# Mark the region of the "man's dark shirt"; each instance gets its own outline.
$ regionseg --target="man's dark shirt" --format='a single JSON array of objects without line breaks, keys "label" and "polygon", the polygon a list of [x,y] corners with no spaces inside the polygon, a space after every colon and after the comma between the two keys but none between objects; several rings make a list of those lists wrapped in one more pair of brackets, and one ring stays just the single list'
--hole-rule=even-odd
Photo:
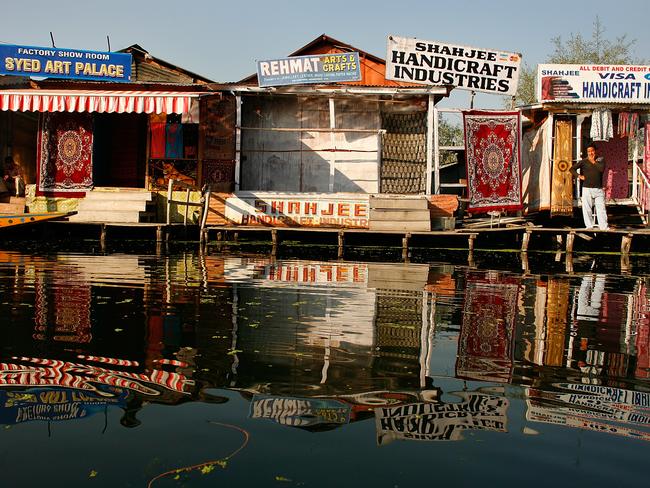
[{"label": "man's dark shirt", "polygon": [[581,169],[581,174],[585,176],[585,178],[582,182],[582,186],[588,188],[602,188],[602,177],[604,170],[605,163],[603,157],[598,157],[593,165],[588,159],[583,159],[574,164],[569,171],[576,177],[580,174],[576,170]]}]

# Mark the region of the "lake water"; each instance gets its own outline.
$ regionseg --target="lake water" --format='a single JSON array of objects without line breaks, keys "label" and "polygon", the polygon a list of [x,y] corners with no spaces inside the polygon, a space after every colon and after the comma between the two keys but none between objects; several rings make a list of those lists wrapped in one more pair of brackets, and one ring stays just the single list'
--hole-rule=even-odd
[{"label": "lake water", "polygon": [[650,320],[648,263],[582,256],[569,266],[550,255],[531,256],[524,274],[518,259],[484,254],[473,261],[406,263],[282,259],[180,249],[158,254],[148,250],[65,252],[36,246],[27,250],[0,251],[0,486],[184,487],[189,486],[357,487],[486,486],[646,486],[650,440]]}]

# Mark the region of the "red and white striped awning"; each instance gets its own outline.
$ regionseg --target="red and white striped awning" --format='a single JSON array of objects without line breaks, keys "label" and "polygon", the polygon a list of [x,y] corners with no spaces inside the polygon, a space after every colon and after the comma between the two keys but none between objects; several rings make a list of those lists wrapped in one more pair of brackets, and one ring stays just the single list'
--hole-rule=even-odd
[{"label": "red and white striped awning", "polygon": [[191,103],[193,99],[197,99],[200,93],[191,92],[131,91],[53,90],[0,90],[0,110],[5,111],[62,112],[132,113],[172,113],[181,114],[190,112]]}]

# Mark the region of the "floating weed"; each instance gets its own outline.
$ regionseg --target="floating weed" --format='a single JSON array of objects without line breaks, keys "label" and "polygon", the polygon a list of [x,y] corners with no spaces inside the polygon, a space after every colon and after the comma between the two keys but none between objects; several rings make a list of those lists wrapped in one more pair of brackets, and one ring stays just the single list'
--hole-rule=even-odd
[{"label": "floating weed", "polygon": [[291,482],[292,480],[283,476],[275,476],[275,480],[281,482]]},{"label": "floating weed", "polygon": [[228,355],[236,355],[238,353],[244,352],[242,351],[244,350],[232,349],[227,352]]},{"label": "floating weed", "polygon": [[89,478],[93,478],[97,476],[98,472],[94,470],[91,470],[89,474]]}]

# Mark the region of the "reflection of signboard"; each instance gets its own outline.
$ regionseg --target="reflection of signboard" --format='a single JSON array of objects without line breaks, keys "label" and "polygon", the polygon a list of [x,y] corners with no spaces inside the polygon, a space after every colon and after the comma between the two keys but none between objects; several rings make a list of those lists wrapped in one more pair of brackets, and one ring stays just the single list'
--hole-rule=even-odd
[{"label": "reflection of signboard", "polygon": [[517,53],[490,50],[394,36],[389,36],[387,46],[386,69],[386,79],[432,85],[452,85],[460,89],[504,95],[514,95],[517,89],[521,56]]},{"label": "reflection of signboard", "polygon": [[460,403],[445,403],[439,402],[410,404],[397,407],[384,407],[375,409],[377,436],[378,445],[384,445],[396,439],[430,441],[462,440],[462,430],[488,430],[502,432],[507,432],[507,412],[509,401],[504,397],[480,393],[458,392],[457,395],[464,399]]},{"label": "reflection of signboard", "polygon": [[279,263],[265,266],[263,279],[271,281],[307,284],[342,283],[360,283],[365,284],[367,280],[367,264],[314,263],[277,262]]},{"label": "reflection of signboard", "polygon": [[260,87],[314,83],[326,83],[350,81],[357,81],[361,80],[359,57],[357,52],[318,54],[306,56],[295,56],[281,59],[258,61],[257,66],[258,79]]},{"label": "reflection of signboard", "polygon": [[553,384],[556,387],[574,392],[592,396],[594,398],[606,403],[623,404],[643,409],[650,409],[650,393],[628,390],[612,387],[597,385],[566,383]]},{"label": "reflection of signboard", "polygon": [[537,99],[541,102],[569,102],[650,103],[650,66],[618,65],[589,65],[567,64],[543,64],[538,66],[537,81]]},{"label": "reflection of signboard", "polygon": [[278,397],[259,395],[255,395],[251,404],[250,417],[270,419],[282,425],[297,427],[309,427],[321,424],[347,424],[350,420],[350,407],[344,403],[333,399]]},{"label": "reflection of signboard", "polygon": [[27,76],[105,81],[112,82],[131,82],[131,68],[132,58],[131,54],[42,47],[9,45],[0,45],[0,74],[18,76]]},{"label": "reflection of signboard", "polygon": [[128,392],[117,389],[108,388],[102,392],[102,396],[89,392],[67,389],[46,388],[4,392],[0,390],[0,423],[9,425],[38,420],[55,421],[73,420],[87,417],[95,413],[105,411],[107,406],[114,406],[125,407]]},{"label": "reflection of signboard", "polygon": [[200,112],[200,123],[199,128],[202,147],[202,160],[235,160],[235,133],[237,117],[236,99],[232,96],[224,95],[224,97],[209,97],[201,99]]},{"label": "reflection of signboard", "polygon": [[368,228],[369,202],[367,197],[345,196],[338,197],[303,194],[288,195],[284,194],[239,194],[226,200],[226,218],[235,224],[248,225],[277,226],[336,227],[349,228]]}]

